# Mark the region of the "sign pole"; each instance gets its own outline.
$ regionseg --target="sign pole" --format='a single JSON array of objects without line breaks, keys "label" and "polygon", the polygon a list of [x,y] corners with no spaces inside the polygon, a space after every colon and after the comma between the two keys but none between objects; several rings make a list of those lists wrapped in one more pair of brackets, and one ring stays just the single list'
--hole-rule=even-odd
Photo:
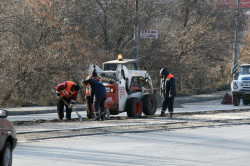
[{"label": "sign pole", "polygon": [[136,13],[135,20],[135,30],[134,28],[135,34],[135,59],[137,59],[139,64],[139,33],[138,20],[138,11],[139,13],[138,8],[138,0],[135,0]]},{"label": "sign pole", "polygon": [[238,35],[238,30],[239,26],[238,21],[240,6],[240,0],[237,0],[236,16],[235,32],[235,36],[234,51],[234,56],[233,54],[234,61],[233,72],[232,70],[233,74],[234,80],[237,80],[238,78],[238,58],[239,50]]}]

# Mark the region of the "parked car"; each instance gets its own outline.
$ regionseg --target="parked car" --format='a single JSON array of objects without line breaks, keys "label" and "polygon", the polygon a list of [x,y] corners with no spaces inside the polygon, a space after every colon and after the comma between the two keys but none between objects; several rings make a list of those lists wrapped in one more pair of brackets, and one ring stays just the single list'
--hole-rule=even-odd
[{"label": "parked car", "polygon": [[7,111],[5,110],[1,110],[0,108],[0,166],[11,166],[12,164],[12,152],[16,146],[17,142],[16,133],[16,131],[10,121],[7,120]]}]

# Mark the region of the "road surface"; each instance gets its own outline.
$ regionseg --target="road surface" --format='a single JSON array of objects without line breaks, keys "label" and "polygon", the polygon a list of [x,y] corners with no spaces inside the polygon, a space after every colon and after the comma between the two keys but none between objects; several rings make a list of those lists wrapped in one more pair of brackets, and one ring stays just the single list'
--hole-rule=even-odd
[{"label": "road surface", "polygon": [[[101,121],[89,121],[85,118],[83,122],[79,122],[76,115],[72,114],[75,120],[71,121],[58,121],[56,113],[50,113],[21,115],[12,115],[7,118],[14,124],[18,134],[18,144],[13,154],[13,165],[16,166],[28,165],[45,166],[51,165],[55,166],[72,165],[76,166],[81,165],[179,165],[236,165],[243,166],[248,165],[249,161],[250,147],[250,133],[248,132],[250,128],[250,114],[249,110],[250,106],[243,106],[235,107],[232,105],[220,105],[221,100],[213,100],[191,103],[184,103],[179,107],[175,109],[175,115],[173,119],[166,117],[159,117],[160,110],[157,111],[156,116],[144,116],[138,119],[127,118],[125,112],[116,116],[112,116],[111,120]],[[86,117],[86,111],[80,111],[82,116]]]},{"label": "road surface", "polygon": [[202,165],[211,166],[248,166],[250,162],[250,131],[250,125],[237,125],[235,126],[226,127],[194,128],[169,130],[163,130],[151,132],[117,134],[117,133],[98,135],[43,140],[32,142],[27,142],[19,143],[14,152],[13,166],[66,166],[70,165],[75,166],[125,166],[129,165],[134,166],[164,166],[168,165],[175,166],[185,166],[183,165],[198,166]]}]

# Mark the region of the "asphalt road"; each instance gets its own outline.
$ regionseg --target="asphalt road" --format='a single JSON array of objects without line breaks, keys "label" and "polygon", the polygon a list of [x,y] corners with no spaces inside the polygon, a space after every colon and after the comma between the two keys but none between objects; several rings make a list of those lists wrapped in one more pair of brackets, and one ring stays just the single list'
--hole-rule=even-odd
[{"label": "asphalt road", "polygon": [[[199,102],[183,103],[175,108],[175,114],[174,118],[164,117],[159,117],[160,111],[159,109],[155,116],[144,116],[138,119],[127,118],[126,113],[111,117],[111,120],[99,121],[101,122],[84,120],[83,122],[79,122],[76,115],[72,114],[76,119],[72,121],[58,121],[56,113],[46,113],[38,114],[12,115],[7,118],[14,124],[18,134],[18,144],[14,152],[13,166],[29,165],[61,165],[148,165],[228,165],[248,165],[249,161],[250,148],[249,135],[250,114],[249,110],[250,106],[242,106],[236,107],[232,105],[221,105],[221,99],[211,100],[211,97],[208,101],[199,100]],[[86,111],[79,111],[82,116],[86,117]]]},{"label": "asphalt road", "polygon": [[[17,131],[19,137],[19,141],[25,140],[27,137],[22,135],[32,135],[28,133],[43,133],[39,135],[42,135],[46,132],[45,136],[32,136],[26,139],[34,139],[56,137],[63,137],[69,135],[77,135],[72,133],[73,130],[80,130],[81,132],[76,132],[79,135],[89,134],[93,134],[93,131],[97,131],[97,129],[114,128],[128,128],[133,131],[140,130],[144,130],[144,127],[140,126],[150,125],[149,129],[156,130],[159,126],[156,125],[176,124],[180,124],[190,122],[190,120],[187,116],[183,117],[182,115],[211,113],[210,114],[225,112],[234,112],[240,110],[248,110],[250,106],[245,106],[241,104],[240,106],[236,107],[231,104],[229,105],[221,104],[221,101],[226,91],[216,93],[207,95],[198,95],[182,97],[176,98],[176,101],[183,104],[176,104],[176,107],[174,109],[175,114],[173,119],[169,119],[168,117],[162,118],[158,117],[160,113],[160,109],[158,109],[155,116],[144,116],[139,119],[127,118],[127,113],[122,113],[118,115],[112,115],[110,120],[106,120],[103,122],[91,121],[87,120],[86,115],[86,111],[84,111],[84,105],[78,105],[76,108],[83,118],[83,122],[79,122],[78,118],[75,112],[72,113],[73,121],[58,121],[57,113],[50,113],[51,110],[55,112],[57,107],[40,107],[8,108],[8,111],[13,113],[7,118],[14,124]],[[86,133],[82,133],[83,130],[90,131]],[[98,133],[103,133],[103,131],[98,131]],[[196,121],[199,120],[200,116]],[[117,129],[113,129],[114,131]]]},{"label": "asphalt road", "polygon": [[[160,111],[159,109],[155,116],[143,116],[137,119],[127,117],[125,113],[121,114],[118,116],[111,116],[111,120],[99,121],[90,121],[85,118],[83,122],[78,121],[77,115],[73,121],[58,121],[56,114],[33,114],[25,115],[25,121],[15,120],[21,117],[10,116],[18,134],[18,138],[19,142],[33,141],[37,140],[55,138],[60,138],[76,136],[85,136],[112,133],[141,132],[147,131],[166,130],[180,128],[194,128],[198,126],[204,127],[228,125],[241,124],[248,124],[250,121],[250,117],[249,106],[243,106],[235,107],[232,105],[221,105],[219,100],[212,100],[214,101],[199,102],[182,104],[183,108],[175,108],[174,118],[164,117],[159,117]],[[41,119],[34,119],[37,117]]]},{"label": "asphalt road", "polygon": [[189,128],[136,133],[116,133],[87,136],[83,136],[67,138],[49,139],[32,142],[23,142],[19,143],[13,154],[13,166],[26,166],[30,165],[41,166],[84,166],[125,166],[129,165],[134,166],[164,166],[168,165],[175,166],[198,166],[202,165],[209,166],[248,166],[250,162],[250,131],[250,125],[238,125],[234,126]]}]

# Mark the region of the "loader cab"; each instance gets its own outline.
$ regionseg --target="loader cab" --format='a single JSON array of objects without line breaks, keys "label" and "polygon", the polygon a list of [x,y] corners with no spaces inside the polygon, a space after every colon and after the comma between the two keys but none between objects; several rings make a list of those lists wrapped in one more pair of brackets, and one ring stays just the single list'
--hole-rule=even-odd
[{"label": "loader cab", "polygon": [[138,60],[134,59],[125,59],[121,60],[116,60],[108,61],[103,64],[103,71],[116,71],[118,64],[120,64],[125,65],[128,69],[129,70],[138,70]]}]

